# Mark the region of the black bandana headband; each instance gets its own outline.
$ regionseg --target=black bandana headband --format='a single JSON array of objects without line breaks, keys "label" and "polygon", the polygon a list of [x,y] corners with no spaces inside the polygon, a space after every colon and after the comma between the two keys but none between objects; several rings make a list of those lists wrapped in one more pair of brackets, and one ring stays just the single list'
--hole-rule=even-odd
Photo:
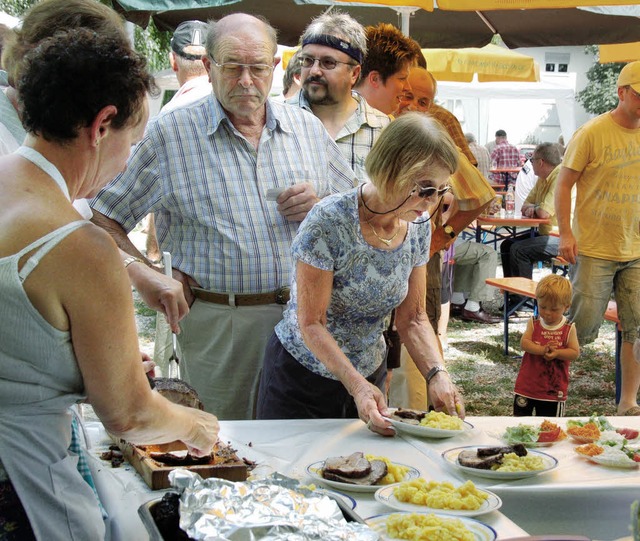
[{"label": "black bandana headband", "polygon": [[326,46],[337,50],[343,52],[355,60],[361,65],[363,58],[362,52],[358,49],[354,48],[349,42],[331,35],[321,34],[323,35],[313,35],[308,37],[303,40],[302,46],[309,44],[316,44]]}]

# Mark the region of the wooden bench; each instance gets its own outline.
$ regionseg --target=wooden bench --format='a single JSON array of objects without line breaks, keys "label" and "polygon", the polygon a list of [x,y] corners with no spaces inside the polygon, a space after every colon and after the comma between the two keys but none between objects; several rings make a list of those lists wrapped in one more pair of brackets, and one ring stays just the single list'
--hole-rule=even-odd
[{"label": "wooden bench", "polygon": [[569,262],[559,256],[552,258],[552,272],[555,274],[560,274],[566,277],[569,271]]},{"label": "wooden bench", "polygon": [[[504,331],[504,353],[506,357],[509,353],[509,318],[511,314],[524,304],[527,299],[532,299],[534,312],[537,316],[537,305],[535,299],[535,290],[537,285],[537,281],[522,277],[509,277],[507,278],[489,278],[485,280],[488,285],[495,287],[503,291],[504,297],[503,319]],[[617,310],[617,306],[615,301],[609,301],[607,308],[604,315],[604,320],[610,321],[616,323],[615,360],[615,375],[616,397],[616,405],[620,400],[621,379],[620,355],[622,343],[622,335]],[[509,305],[510,295],[519,295],[526,298],[509,311]]]}]

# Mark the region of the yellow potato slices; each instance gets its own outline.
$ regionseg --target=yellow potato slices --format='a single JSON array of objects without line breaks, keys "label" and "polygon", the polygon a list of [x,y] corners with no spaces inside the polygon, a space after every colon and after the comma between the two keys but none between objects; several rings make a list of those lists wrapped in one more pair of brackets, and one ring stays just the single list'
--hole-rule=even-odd
[{"label": "yellow potato slices", "polygon": [[365,458],[370,461],[375,460],[380,460],[385,462],[387,466],[387,475],[380,480],[377,484],[386,485],[397,483],[403,481],[409,469],[409,467],[393,463],[386,457],[366,454]]},{"label": "yellow potato slices", "polygon": [[442,519],[432,514],[426,515],[415,514],[393,514],[388,517],[386,523],[387,532],[390,537],[400,539],[414,541],[475,541],[476,537],[472,532],[468,530],[460,520],[456,519]]},{"label": "yellow potato slices", "polygon": [[464,426],[463,422],[460,418],[451,416],[443,412],[429,411],[420,422],[421,425],[433,428],[448,430],[462,430]]},{"label": "yellow potato slices", "polygon": [[488,494],[476,488],[472,481],[468,481],[457,487],[448,482],[427,481],[421,477],[410,481],[404,482],[394,489],[394,496],[401,502],[427,506],[434,509],[461,510],[478,510],[488,498]]}]

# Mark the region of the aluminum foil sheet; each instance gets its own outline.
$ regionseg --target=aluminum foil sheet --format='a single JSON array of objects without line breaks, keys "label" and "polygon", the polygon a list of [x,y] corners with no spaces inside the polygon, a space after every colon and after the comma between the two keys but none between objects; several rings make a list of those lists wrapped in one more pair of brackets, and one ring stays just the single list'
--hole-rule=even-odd
[{"label": "aluminum foil sheet", "polygon": [[171,485],[182,494],[180,500],[180,526],[192,539],[212,541],[320,541],[377,541],[380,537],[365,525],[357,522],[347,522],[336,502],[332,499],[302,487],[298,481],[276,473],[263,479],[244,482],[232,482],[215,478],[202,479],[198,474],[184,469],[177,469],[168,474]]}]

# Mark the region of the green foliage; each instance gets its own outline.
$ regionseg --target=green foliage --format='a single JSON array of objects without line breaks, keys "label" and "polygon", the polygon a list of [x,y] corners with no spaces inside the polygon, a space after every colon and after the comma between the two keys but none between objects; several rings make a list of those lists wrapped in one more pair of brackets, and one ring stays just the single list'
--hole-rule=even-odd
[{"label": "green foliage", "polygon": [[151,72],[155,72],[171,67],[168,58],[168,53],[170,49],[170,41],[172,33],[158,30],[152,19],[146,29],[136,26],[134,32],[134,43],[135,49],[146,57]]},{"label": "green foliage", "polygon": [[26,10],[39,0],[0,0],[0,11],[3,11],[10,15],[17,17],[21,16]]},{"label": "green foliage", "polygon": [[597,46],[589,46],[585,48],[585,53],[593,56],[595,61],[593,65],[586,73],[589,83],[584,90],[577,93],[576,99],[584,108],[588,112],[592,114],[602,114],[615,108],[618,102],[616,87],[617,77],[625,63],[612,63],[600,64],[598,61],[598,50]]},{"label": "green foliage", "polygon": [[[150,71],[155,72],[169,67],[168,54],[170,45],[171,33],[158,30],[151,19],[147,28],[143,29],[137,26],[134,27],[134,43],[135,49],[146,57],[148,61]],[[39,0],[0,0],[0,9],[11,15],[18,17],[24,14],[32,5],[36,4]],[[112,5],[110,0],[99,0],[103,3],[111,7]]]}]

